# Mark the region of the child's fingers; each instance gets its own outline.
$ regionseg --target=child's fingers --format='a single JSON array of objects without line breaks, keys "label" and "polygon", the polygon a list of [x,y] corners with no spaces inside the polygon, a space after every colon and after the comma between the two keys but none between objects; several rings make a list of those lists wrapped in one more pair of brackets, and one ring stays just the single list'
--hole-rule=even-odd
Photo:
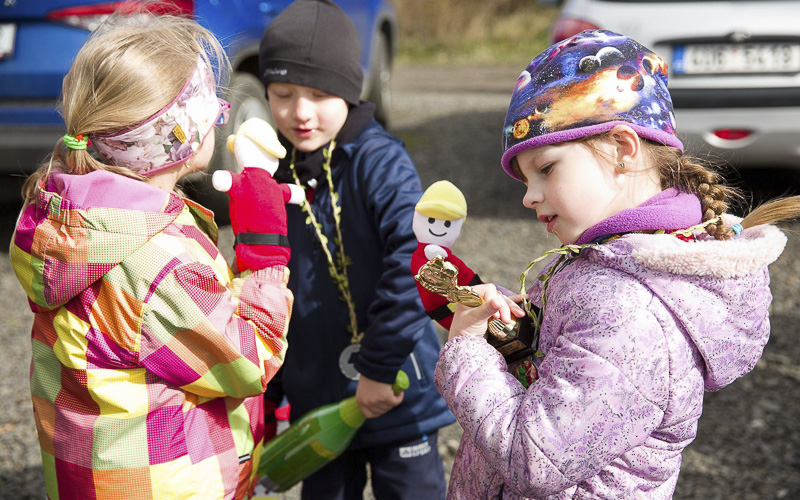
[{"label": "child's fingers", "polygon": [[487,323],[490,318],[495,317],[506,318],[510,321],[510,310],[508,304],[501,294],[499,294],[494,286],[490,284],[473,286],[473,290],[481,296],[484,301],[482,305],[474,308],[465,306],[459,304],[455,311],[453,320],[450,329],[450,338],[461,335],[484,335],[487,328]]},{"label": "child's fingers", "polygon": [[523,299],[528,297],[528,296],[527,292],[526,294],[519,294],[508,296],[507,298],[517,305],[519,306],[519,305],[523,300]]},{"label": "child's fingers", "polygon": [[509,317],[507,312],[509,307],[507,304],[505,296],[498,292],[495,286],[491,284],[480,285],[480,292],[484,300],[483,308],[491,315],[485,319],[487,320],[491,317],[499,318],[503,316]]},{"label": "child's fingers", "polygon": [[506,323],[512,323],[514,319],[511,314],[520,317],[524,315],[524,311],[517,305],[513,299],[515,297],[509,297],[499,292],[493,284],[482,285],[481,291],[486,304],[490,304],[493,309],[492,317],[499,319]]},{"label": "child's fingers", "polygon": [[511,313],[518,317],[522,317],[526,314],[524,309],[520,305],[522,298],[521,294],[516,296],[506,297],[505,298],[508,302],[509,306],[511,310]]},{"label": "child's fingers", "polygon": [[373,418],[381,416],[402,402],[404,398],[404,391],[399,394],[395,394],[390,385],[382,383],[370,379],[362,374],[356,392],[356,400],[364,416],[368,418]]},{"label": "child's fingers", "polygon": [[486,304],[473,308],[459,304],[456,308],[450,330],[457,335],[465,334],[470,335],[482,335],[485,331],[485,324],[495,311],[490,305]]},{"label": "child's fingers", "polygon": [[[518,304],[523,301],[523,295],[519,294],[508,296],[502,293],[492,284],[485,284],[473,287],[473,290],[482,292],[484,300],[489,300],[493,297],[500,297],[504,299],[511,311],[511,313],[519,317],[524,316],[525,312]],[[499,306],[497,310],[501,310]]]},{"label": "child's fingers", "polygon": [[495,301],[494,307],[497,311],[492,316],[501,320],[505,323],[510,324],[517,320],[515,319],[525,316],[525,311],[509,297],[502,295],[497,295],[499,296],[491,300]]}]

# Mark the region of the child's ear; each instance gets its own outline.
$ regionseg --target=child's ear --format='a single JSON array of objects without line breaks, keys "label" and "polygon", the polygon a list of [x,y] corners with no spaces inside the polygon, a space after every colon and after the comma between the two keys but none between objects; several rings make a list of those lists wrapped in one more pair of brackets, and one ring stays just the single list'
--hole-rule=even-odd
[{"label": "child's ear", "polygon": [[615,148],[615,152],[614,159],[618,167],[622,170],[632,169],[635,166],[641,163],[643,153],[641,141],[637,133],[629,126],[620,124],[611,129],[608,133],[608,136]]}]

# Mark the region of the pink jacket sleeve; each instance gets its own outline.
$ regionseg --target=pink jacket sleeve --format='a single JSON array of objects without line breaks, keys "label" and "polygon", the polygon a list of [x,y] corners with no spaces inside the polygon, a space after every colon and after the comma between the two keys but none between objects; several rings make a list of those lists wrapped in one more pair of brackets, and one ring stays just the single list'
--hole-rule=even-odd
[{"label": "pink jacket sleeve", "polygon": [[175,385],[200,396],[213,397],[229,396],[243,397],[261,394],[282,364],[287,345],[286,334],[293,301],[292,293],[286,286],[289,272],[282,266],[275,266],[252,272],[245,272],[226,286],[220,283],[209,266],[194,262],[177,266],[157,284],[142,319],[140,362],[148,370]]}]

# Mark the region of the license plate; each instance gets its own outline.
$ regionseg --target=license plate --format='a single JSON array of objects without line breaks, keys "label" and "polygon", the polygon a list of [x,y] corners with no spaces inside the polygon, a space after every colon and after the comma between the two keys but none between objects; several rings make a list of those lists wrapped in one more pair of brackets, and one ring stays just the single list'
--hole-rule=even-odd
[{"label": "license plate", "polygon": [[16,24],[0,24],[0,61],[8,58],[13,54],[15,43]]},{"label": "license plate", "polygon": [[731,44],[699,44],[679,45],[674,47],[673,54],[672,71],[676,74],[736,74],[759,73],[795,73],[800,72],[800,43],[753,43]]}]

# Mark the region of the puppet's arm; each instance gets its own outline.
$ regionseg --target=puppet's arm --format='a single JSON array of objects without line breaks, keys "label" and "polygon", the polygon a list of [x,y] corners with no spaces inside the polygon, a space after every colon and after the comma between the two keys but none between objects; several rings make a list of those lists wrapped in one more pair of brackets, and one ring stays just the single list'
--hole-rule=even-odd
[{"label": "puppet's arm", "polygon": [[442,247],[438,245],[433,244],[429,244],[424,247],[424,252],[427,259],[430,260],[437,256],[441,256],[443,258],[447,258],[448,254],[446,250]]}]

